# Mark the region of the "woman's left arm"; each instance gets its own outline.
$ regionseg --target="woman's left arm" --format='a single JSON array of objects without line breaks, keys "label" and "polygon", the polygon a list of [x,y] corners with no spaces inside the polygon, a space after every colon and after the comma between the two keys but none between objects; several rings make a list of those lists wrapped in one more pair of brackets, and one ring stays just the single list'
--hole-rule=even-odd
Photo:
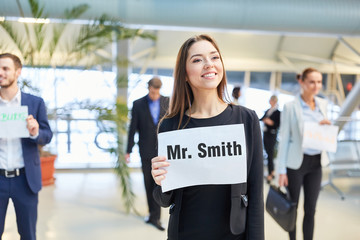
[{"label": "woman's left arm", "polygon": [[264,212],[263,189],[263,158],[262,141],[259,123],[258,118],[255,112],[253,110],[252,115],[252,126],[251,124],[252,131],[250,132],[252,135],[251,140],[248,144],[252,145],[248,148],[251,152],[249,153],[251,158],[251,164],[248,177],[248,197],[249,201],[247,217],[247,222],[248,230],[247,228],[248,239],[255,240],[264,240]]}]

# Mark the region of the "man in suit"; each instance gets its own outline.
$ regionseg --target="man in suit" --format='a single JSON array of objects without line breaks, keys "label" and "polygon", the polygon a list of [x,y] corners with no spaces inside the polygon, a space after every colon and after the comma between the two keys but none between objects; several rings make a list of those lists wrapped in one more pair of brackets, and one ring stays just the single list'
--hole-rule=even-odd
[{"label": "man in suit", "polygon": [[17,84],[17,80],[21,73],[22,65],[20,60],[17,56],[8,53],[0,54],[0,107],[28,106],[27,128],[29,132],[29,138],[0,138],[0,239],[3,234],[7,207],[10,197],[14,205],[16,214],[18,231],[22,240],[36,240],[36,229],[38,198],[38,193],[42,187],[41,182],[41,172],[38,145],[44,145],[50,142],[52,137],[52,133],[49,126],[44,102],[41,98],[21,92]]},{"label": "man in suit", "polygon": [[127,153],[125,157],[129,163],[130,154],[134,145],[134,136],[135,132],[139,132],[139,142],[138,142],[141,160],[147,199],[149,210],[149,218],[145,220],[145,222],[151,224],[161,231],[165,230],[160,223],[160,206],[155,201],[152,194],[156,184],[153,179],[151,173],[151,159],[157,155],[157,126],[159,121],[165,114],[169,105],[169,98],[160,95],[160,90],[162,83],[158,77],[153,77],[148,83],[148,87],[149,93],[145,96],[133,102],[133,104],[131,121],[128,133],[128,140]]}]

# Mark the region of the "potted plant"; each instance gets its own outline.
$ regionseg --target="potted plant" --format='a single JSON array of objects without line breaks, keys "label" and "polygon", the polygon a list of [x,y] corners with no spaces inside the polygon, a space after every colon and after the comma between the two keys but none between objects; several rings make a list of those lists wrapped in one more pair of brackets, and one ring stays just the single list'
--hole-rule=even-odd
[{"label": "potted plant", "polygon": [[57,157],[57,155],[52,153],[49,151],[44,150],[43,146],[39,145],[40,161],[41,166],[42,182],[42,186],[46,186],[54,184],[55,180],[54,174],[55,172],[55,161]]}]

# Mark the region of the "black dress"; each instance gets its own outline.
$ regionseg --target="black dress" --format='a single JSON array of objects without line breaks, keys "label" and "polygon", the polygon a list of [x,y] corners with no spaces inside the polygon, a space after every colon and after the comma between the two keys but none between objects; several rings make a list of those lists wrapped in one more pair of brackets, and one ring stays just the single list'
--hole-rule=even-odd
[{"label": "black dress", "polygon": [[[264,214],[263,209],[262,168],[262,145],[258,119],[255,113],[250,110],[240,106],[229,105],[223,112],[214,117],[203,119],[199,119],[184,117],[182,124],[186,124],[185,128],[190,128],[244,123],[245,132],[249,132],[250,127],[246,123],[255,125],[255,132],[245,140],[249,145],[248,138],[256,138],[257,143],[256,154],[249,153],[251,148],[247,145],[247,157],[256,156],[250,167],[256,169],[260,176],[248,176],[248,180],[257,179],[256,181],[246,184],[258,189],[247,189],[249,199],[251,194],[251,198],[248,205],[252,204],[252,208],[256,209],[253,218],[255,228],[252,229],[257,231],[252,238],[248,238],[249,232],[233,234],[230,226],[232,206],[233,201],[232,198],[231,185],[204,185],[187,187],[163,193],[161,191],[161,187],[157,187],[154,192],[154,196],[161,206],[165,207],[170,206],[170,216],[168,232],[168,240],[222,240],[263,239]],[[164,132],[176,130],[179,122],[179,116],[164,120],[159,128],[159,132]],[[249,214],[247,209],[243,206],[236,207],[240,213],[242,210],[244,216]],[[249,120],[245,123],[240,119],[244,118]]]},{"label": "black dress", "polygon": [[280,125],[280,111],[276,109],[276,110],[270,112],[269,113],[270,109],[268,109],[260,120],[263,121],[264,118],[270,118],[274,123],[272,126],[265,124],[263,132],[263,141],[265,150],[267,154],[268,166],[268,174],[271,175],[274,170],[274,154],[277,137],[278,129]]}]

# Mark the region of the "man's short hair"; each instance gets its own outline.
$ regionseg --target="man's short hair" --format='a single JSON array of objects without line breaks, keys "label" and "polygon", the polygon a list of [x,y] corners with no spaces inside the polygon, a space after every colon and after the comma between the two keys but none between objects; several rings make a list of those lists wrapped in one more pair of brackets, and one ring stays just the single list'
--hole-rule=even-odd
[{"label": "man's short hair", "polygon": [[3,58],[8,58],[12,59],[15,66],[15,68],[16,70],[20,68],[20,69],[22,68],[22,64],[20,59],[17,56],[10,53],[2,53],[4,54],[0,54],[0,59]]},{"label": "man's short hair", "polygon": [[152,87],[157,89],[160,88],[161,88],[162,84],[162,83],[159,77],[154,77],[148,81],[148,87]]}]

